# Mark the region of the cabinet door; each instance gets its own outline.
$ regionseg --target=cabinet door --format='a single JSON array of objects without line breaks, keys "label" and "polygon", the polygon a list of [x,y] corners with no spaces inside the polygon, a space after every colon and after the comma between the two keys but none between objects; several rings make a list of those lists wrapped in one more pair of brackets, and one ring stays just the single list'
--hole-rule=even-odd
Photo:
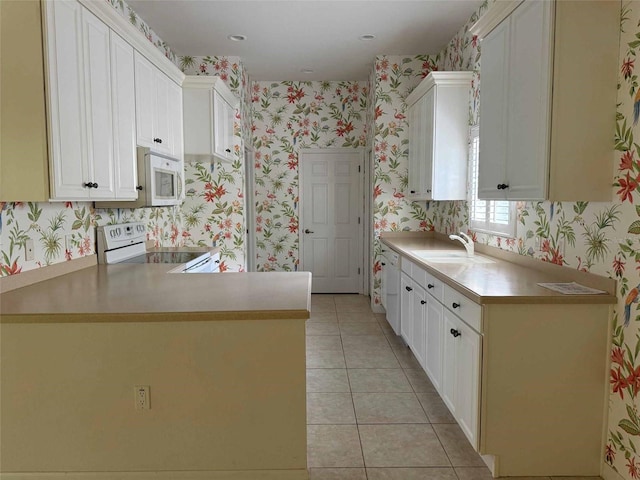
[{"label": "cabinet door", "polygon": [[426,363],[426,351],[427,347],[426,343],[426,339],[427,295],[424,289],[414,283],[413,302],[413,317],[412,342],[411,346],[414,354],[419,363],[424,370]]},{"label": "cabinet door", "polygon": [[135,66],[135,95],[136,117],[136,139],[137,145],[156,148],[153,140],[154,136],[154,75],[155,67],[138,52],[134,52]]},{"label": "cabinet door", "polygon": [[235,150],[235,108],[230,105],[231,104],[226,104],[226,145],[225,152],[230,160],[233,160],[235,156],[234,154]]},{"label": "cabinet door", "polygon": [[[551,11],[554,6],[552,2],[523,2],[510,16],[509,65],[507,115],[507,176],[508,182],[507,198],[527,200],[542,200],[546,198],[549,145],[551,70]],[[487,83],[484,73],[485,50],[483,45],[483,91],[481,97],[485,95],[484,87]],[[482,157],[483,140],[481,136],[480,145],[480,154]]]},{"label": "cabinet door", "polygon": [[45,2],[47,69],[49,92],[48,114],[50,127],[51,197],[55,199],[89,199],[89,190],[83,185],[90,180],[87,168],[86,121],[82,43],[81,5],[74,1]]},{"label": "cabinet door", "polygon": [[409,197],[419,196],[421,192],[421,180],[422,160],[424,153],[424,137],[420,134],[423,129],[422,106],[422,98],[410,107],[408,111],[409,127],[409,154],[408,179]]},{"label": "cabinet door", "polygon": [[214,133],[214,153],[220,157],[228,159],[231,152],[231,148],[229,145],[229,128],[234,128],[229,126],[229,112],[231,108],[224,98],[218,92],[214,90],[213,95],[214,123],[213,127]]},{"label": "cabinet door", "polygon": [[136,189],[137,183],[136,132],[135,97],[134,48],[111,30],[111,67],[114,155],[115,185],[115,198],[124,200],[137,199],[138,193]]},{"label": "cabinet door", "polygon": [[456,408],[456,418],[461,428],[474,448],[478,449],[478,426],[479,392],[481,346],[481,337],[463,322],[458,322],[457,330],[461,334],[455,338],[456,356],[457,365],[455,390]]},{"label": "cabinet door", "polygon": [[508,67],[509,41],[510,33],[509,20],[505,20],[482,40],[482,60],[481,73],[482,93],[480,97],[480,116],[482,123],[480,130],[478,179],[478,199],[506,199],[506,190],[496,188],[500,184],[506,184],[507,136],[507,83],[509,75]]},{"label": "cabinet door", "polygon": [[110,58],[110,37],[109,28],[100,20],[83,7],[82,13],[85,95],[87,127],[88,161],[88,177],[94,186],[89,191],[91,199],[111,199],[115,198],[113,162],[113,125],[111,95]]},{"label": "cabinet door", "polygon": [[413,305],[414,289],[411,280],[407,275],[403,273],[400,279],[400,299],[401,303],[400,314],[400,327],[401,335],[407,344],[410,346],[412,345],[413,323]]},{"label": "cabinet door", "polygon": [[428,294],[427,298],[426,330],[425,334],[426,344],[425,371],[430,378],[437,391],[441,391],[442,367],[443,320],[443,305]]},{"label": "cabinet door", "polygon": [[451,332],[458,330],[459,320],[450,312],[446,309],[443,310],[443,321],[442,344],[443,351],[442,362],[442,386],[440,393],[442,398],[454,417],[457,417],[456,406],[456,398],[457,378],[458,368],[457,343],[456,339]]},{"label": "cabinet door", "polygon": [[171,133],[169,90],[169,85],[171,82],[167,76],[154,66],[154,99],[153,122],[154,149],[159,152],[165,153],[171,155],[173,150],[173,139]]},{"label": "cabinet door", "polygon": [[183,117],[182,88],[172,81],[168,81],[169,114],[171,137],[171,155],[182,160],[183,156]]},{"label": "cabinet door", "polygon": [[434,145],[435,121],[435,114],[436,88],[434,87],[427,92],[422,98],[420,111],[422,118],[422,131],[418,133],[423,139],[423,148],[420,173],[420,191],[426,199],[431,199],[433,184],[432,178],[433,172],[433,160],[435,144]]}]

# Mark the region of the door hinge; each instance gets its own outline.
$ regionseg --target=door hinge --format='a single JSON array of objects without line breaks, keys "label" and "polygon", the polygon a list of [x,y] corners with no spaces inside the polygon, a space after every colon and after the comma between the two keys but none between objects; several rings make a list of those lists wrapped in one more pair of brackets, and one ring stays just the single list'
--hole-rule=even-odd
[{"label": "door hinge", "polygon": [[362,223],[361,222],[361,218],[359,216],[358,218],[358,224]]},{"label": "door hinge", "polygon": [[358,166],[358,172],[361,172],[361,166]]},{"label": "door hinge", "polygon": [[358,269],[358,275],[362,274],[361,273],[361,269],[359,267]]}]

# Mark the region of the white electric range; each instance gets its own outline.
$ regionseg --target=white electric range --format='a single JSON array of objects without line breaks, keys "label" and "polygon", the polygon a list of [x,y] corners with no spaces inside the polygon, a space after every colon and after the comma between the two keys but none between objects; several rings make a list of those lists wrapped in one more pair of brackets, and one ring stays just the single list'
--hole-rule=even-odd
[{"label": "white electric range", "polygon": [[219,253],[185,251],[158,251],[148,252],[146,248],[146,226],[140,222],[134,223],[118,224],[101,226],[97,228],[98,246],[98,262],[105,264],[128,263],[151,263],[184,264],[184,267],[173,273],[218,273],[220,262]]}]

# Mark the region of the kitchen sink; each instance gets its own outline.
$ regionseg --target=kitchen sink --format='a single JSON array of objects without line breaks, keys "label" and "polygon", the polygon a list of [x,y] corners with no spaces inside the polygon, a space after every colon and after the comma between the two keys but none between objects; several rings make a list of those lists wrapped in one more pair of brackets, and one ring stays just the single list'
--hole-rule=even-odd
[{"label": "kitchen sink", "polygon": [[465,251],[453,250],[414,250],[412,253],[421,259],[429,263],[441,263],[464,264],[470,265],[473,264],[488,264],[495,263],[495,261],[486,257],[474,255],[469,257]]}]

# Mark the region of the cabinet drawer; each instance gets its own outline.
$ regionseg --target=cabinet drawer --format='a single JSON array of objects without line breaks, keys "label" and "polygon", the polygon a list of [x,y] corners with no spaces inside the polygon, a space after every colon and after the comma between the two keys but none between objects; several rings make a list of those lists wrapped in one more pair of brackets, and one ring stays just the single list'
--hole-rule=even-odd
[{"label": "cabinet drawer", "polygon": [[444,283],[427,272],[425,272],[425,281],[423,285],[426,291],[437,300],[441,303],[444,303]]},{"label": "cabinet drawer", "polygon": [[475,303],[460,293],[448,286],[444,284],[444,304],[447,309],[454,313],[475,330],[480,333],[482,332],[482,327],[481,314],[482,310],[481,306]]},{"label": "cabinet drawer", "polygon": [[412,277],[412,271],[413,263],[405,257],[403,257],[401,263],[401,270],[409,276]]}]

